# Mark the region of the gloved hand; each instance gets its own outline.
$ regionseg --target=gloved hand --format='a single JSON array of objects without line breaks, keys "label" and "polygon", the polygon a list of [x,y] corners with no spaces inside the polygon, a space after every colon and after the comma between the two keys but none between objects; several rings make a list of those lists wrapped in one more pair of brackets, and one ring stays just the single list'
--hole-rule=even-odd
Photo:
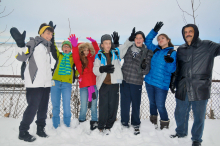
[{"label": "gloved hand", "polygon": [[134,41],[135,37],[135,26],[132,31],[130,38],[129,36],[129,41]]},{"label": "gloved hand", "polygon": [[142,69],[146,69],[146,61],[145,63],[146,59],[144,59],[141,64],[141,67]]},{"label": "gloved hand", "polygon": [[56,26],[55,24],[54,26],[52,21],[49,22],[50,27],[53,27],[54,31],[56,27]]},{"label": "gloved hand", "polygon": [[177,91],[175,91],[175,86],[174,85],[170,85],[170,89],[173,94]]},{"label": "gloved hand", "polygon": [[165,56],[164,54],[164,59],[167,63],[171,63],[175,60],[171,57],[169,56]]},{"label": "gloved hand", "polygon": [[85,38],[92,42],[96,42],[96,40],[95,40],[90,37],[87,37]]},{"label": "gloved hand", "polygon": [[118,36],[118,32],[114,31],[113,34],[110,35],[112,36],[115,47],[118,47],[119,45],[119,40],[120,36]]},{"label": "gloved hand", "polygon": [[159,21],[161,22],[157,22],[153,30],[156,32],[158,32],[164,24],[162,23],[164,22]]},{"label": "gloved hand", "polygon": [[71,34],[68,39],[71,43],[73,47],[76,47],[78,43],[78,38],[76,38],[75,34],[73,34],[75,35]]},{"label": "gloved hand", "polygon": [[114,69],[114,65],[110,64],[105,66],[100,66],[99,70],[101,74],[102,73],[104,72],[109,73],[113,73],[115,68]]},{"label": "gloved hand", "polygon": [[26,31],[22,32],[24,33],[22,35],[17,28],[14,27],[10,29],[10,33],[12,37],[15,41],[18,47],[25,47],[25,43]]}]

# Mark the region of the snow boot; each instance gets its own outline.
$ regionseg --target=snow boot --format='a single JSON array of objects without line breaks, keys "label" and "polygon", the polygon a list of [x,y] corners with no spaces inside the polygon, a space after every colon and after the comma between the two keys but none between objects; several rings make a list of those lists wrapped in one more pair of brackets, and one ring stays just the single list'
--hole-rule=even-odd
[{"label": "snow boot", "polygon": [[201,146],[201,143],[197,141],[193,141],[193,142],[192,146]]},{"label": "snow boot", "polygon": [[108,135],[112,132],[111,131],[110,129],[105,129],[104,133],[106,134],[104,135]]},{"label": "snow boot", "polygon": [[17,137],[21,140],[23,140],[27,142],[32,142],[36,140],[36,138],[34,136],[30,135],[28,131],[20,131],[19,133],[19,137]]},{"label": "snow boot", "polygon": [[177,138],[175,137],[182,138],[186,136],[181,136],[176,133],[177,134],[170,135],[170,138]]},{"label": "snow boot", "polygon": [[49,137],[45,132],[45,130],[44,126],[39,126],[38,124],[37,128],[37,132],[36,133],[38,136],[46,138]]},{"label": "snow boot", "polygon": [[96,121],[90,121],[90,130],[95,130],[98,126],[98,122]]},{"label": "snow boot", "polygon": [[136,135],[140,134],[139,126],[133,126],[134,128],[134,135]]},{"label": "snow boot", "polygon": [[160,129],[162,130],[164,128],[169,129],[169,124],[170,120],[166,121],[164,121],[160,120]]},{"label": "snow boot", "polygon": [[155,115],[151,115],[150,118],[151,123],[154,124],[156,130],[158,128],[157,121],[157,116]]}]

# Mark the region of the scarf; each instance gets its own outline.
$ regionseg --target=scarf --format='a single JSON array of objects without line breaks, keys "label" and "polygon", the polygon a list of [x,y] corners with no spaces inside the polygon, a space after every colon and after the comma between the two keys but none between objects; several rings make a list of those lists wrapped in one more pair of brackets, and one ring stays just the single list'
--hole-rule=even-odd
[{"label": "scarf", "polygon": [[73,52],[71,52],[67,54],[62,52],[63,56],[64,56],[62,60],[61,61],[59,68],[58,75],[71,75],[72,68],[71,67],[69,57],[72,53]]}]

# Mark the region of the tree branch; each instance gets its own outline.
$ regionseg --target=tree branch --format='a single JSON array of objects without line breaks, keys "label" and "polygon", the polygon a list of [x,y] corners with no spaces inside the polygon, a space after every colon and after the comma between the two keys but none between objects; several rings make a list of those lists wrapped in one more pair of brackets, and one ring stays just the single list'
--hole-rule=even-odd
[{"label": "tree branch", "polygon": [[14,10],[14,9],[8,14],[0,17],[1,18],[5,17],[11,14]]},{"label": "tree branch", "polygon": [[70,28],[69,37],[71,34],[71,30],[69,18],[68,17],[69,25],[69,30]]},{"label": "tree branch", "polygon": [[7,24],[6,27],[4,30],[5,31],[0,32],[0,34],[4,32],[5,32],[6,28],[7,30]]}]

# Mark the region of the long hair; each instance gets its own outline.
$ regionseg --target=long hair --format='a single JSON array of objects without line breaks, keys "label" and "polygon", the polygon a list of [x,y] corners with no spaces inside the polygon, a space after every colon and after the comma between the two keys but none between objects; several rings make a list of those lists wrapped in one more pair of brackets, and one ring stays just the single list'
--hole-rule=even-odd
[{"label": "long hair", "polygon": [[[158,41],[158,37],[162,35],[163,36],[168,40],[169,40],[168,45],[168,47],[174,47],[174,46],[171,41],[171,40],[167,35],[162,33],[163,34],[161,34],[157,36],[157,39]],[[158,45],[159,47],[159,44]],[[161,47],[161,46],[160,45],[160,47]]]},{"label": "long hair", "polygon": [[89,43],[83,43],[78,46],[79,50],[79,54],[82,65],[82,75],[84,70],[88,65],[88,60],[84,53],[82,52],[86,49],[87,49],[91,52],[88,54],[88,56],[91,55],[93,56],[95,53],[94,47]]}]

